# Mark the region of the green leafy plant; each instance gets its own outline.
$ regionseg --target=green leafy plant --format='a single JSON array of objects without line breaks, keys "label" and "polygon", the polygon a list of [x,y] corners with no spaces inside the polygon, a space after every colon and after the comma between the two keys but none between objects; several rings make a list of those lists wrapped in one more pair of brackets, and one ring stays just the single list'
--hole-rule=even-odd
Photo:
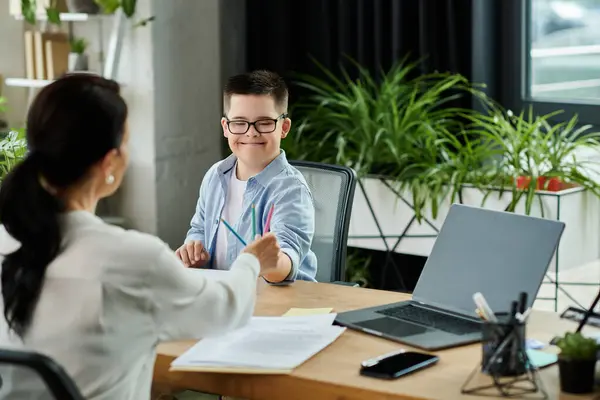
[{"label": "green leafy plant", "polygon": [[7,173],[25,157],[27,150],[24,128],[19,130],[11,130],[0,142],[0,181],[3,180]]},{"label": "green leafy plant", "polygon": [[[473,123],[470,127],[472,133],[482,138],[496,150],[496,154],[489,168],[493,171],[483,183],[502,188],[509,188],[512,193],[511,201],[506,210],[513,212],[521,200],[525,198],[525,212],[529,215],[538,190],[550,190],[549,186],[554,183],[560,188],[576,186],[582,186],[600,198],[600,185],[586,173],[592,166],[600,165],[597,161],[579,159],[582,150],[588,149],[592,151],[600,151],[600,133],[589,132],[590,125],[578,127],[578,119],[576,115],[564,122],[552,123],[550,119],[562,111],[539,116],[533,114],[532,110],[516,115],[497,106],[490,108],[489,114],[474,114],[466,115]],[[484,200],[490,195],[491,191],[485,195]]]},{"label": "green leafy plant", "polygon": [[85,38],[76,38],[71,41],[70,46],[72,54],[73,53],[82,54],[84,53],[86,49],[88,44]]},{"label": "green leafy plant", "polygon": [[6,104],[7,102],[5,97],[1,96],[0,97],[0,112],[5,112],[6,110]]},{"label": "green leafy plant", "polygon": [[587,338],[580,333],[567,332],[564,336],[557,341],[556,346],[560,348],[560,352],[559,357],[566,360],[591,360],[596,359],[597,354],[600,349],[595,339],[591,338]]},{"label": "green leafy plant", "polygon": [[[37,9],[37,0],[21,0],[21,12],[24,18],[27,22],[31,24],[35,24],[37,19],[36,17]],[[48,21],[53,24],[59,25],[61,24],[60,15],[56,5],[56,0],[51,0],[49,7],[46,7],[46,12]]]},{"label": "green leafy plant", "polygon": [[[123,11],[124,15],[128,18],[132,18],[136,12],[137,0],[95,0],[96,4],[100,6],[104,13],[109,14],[114,14],[120,7]],[[135,24],[136,27],[145,26],[156,18],[152,16],[143,19],[139,21]]]},{"label": "green leafy plant", "polygon": [[[103,12],[107,14],[111,14],[115,13],[117,9],[121,6],[121,0],[95,0],[96,4],[97,4],[102,8]],[[135,11],[135,3],[134,6],[134,10],[132,11]],[[130,17],[134,13],[131,13]]]},{"label": "green leafy plant", "polygon": [[317,160],[349,166],[356,170],[360,178],[370,175],[384,176],[396,182],[398,190],[408,190],[412,195],[412,201],[417,218],[421,219],[426,205],[430,205],[432,214],[436,217],[440,201],[450,193],[453,199],[464,183],[473,181],[493,149],[483,144],[483,138],[463,144],[457,137],[467,137],[463,120],[458,116],[471,114],[475,111],[454,106],[453,102],[467,96],[486,100],[485,95],[461,75],[446,73],[435,73],[418,76],[416,69],[419,63],[408,63],[405,59],[377,77],[354,62],[359,77],[351,79],[345,68],[341,68],[341,78],[315,61],[325,76],[321,78],[300,74],[297,84],[307,90],[308,95],[295,104],[292,110],[297,126],[290,139],[282,145],[292,158]]}]

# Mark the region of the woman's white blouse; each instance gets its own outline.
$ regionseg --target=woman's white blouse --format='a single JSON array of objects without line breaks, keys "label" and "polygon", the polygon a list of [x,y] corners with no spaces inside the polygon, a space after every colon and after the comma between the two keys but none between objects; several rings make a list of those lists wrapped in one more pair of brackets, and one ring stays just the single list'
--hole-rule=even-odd
[{"label": "woman's white blouse", "polygon": [[[4,317],[0,317],[0,347],[32,350],[48,355],[63,366],[79,387],[86,399],[127,400],[148,399],[158,341],[199,338],[233,329],[247,323],[254,310],[259,263],[255,256],[243,252],[237,260],[224,280],[213,281],[184,267],[168,246],[156,237],[106,224],[92,213],[76,211],[63,214],[63,251],[47,268],[43,289],[30,328],[23,341],[9,331]],[[21,369],[1,367],[0,399],[42,399],[33,392],[30,376]],[[21,245],[0,227],[0,255],[12,252]],[[3,315],[4,306],[0,297],[0,309]]]}]

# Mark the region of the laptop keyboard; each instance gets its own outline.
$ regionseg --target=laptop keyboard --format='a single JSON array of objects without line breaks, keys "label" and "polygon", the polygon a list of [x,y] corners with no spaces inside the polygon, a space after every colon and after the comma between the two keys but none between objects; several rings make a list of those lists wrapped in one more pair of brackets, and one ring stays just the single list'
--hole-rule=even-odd
[{"label": "laptop keyboard", "polygon": [[453,317],[452,316],[440,313],[423,308],[410,305],[404,305],[402,306],[389,308],[376,311],[379,313],[391,317],[438,329],[450,333],[458,335],[468,334],[481,330],[481,325],[475,322]]}]

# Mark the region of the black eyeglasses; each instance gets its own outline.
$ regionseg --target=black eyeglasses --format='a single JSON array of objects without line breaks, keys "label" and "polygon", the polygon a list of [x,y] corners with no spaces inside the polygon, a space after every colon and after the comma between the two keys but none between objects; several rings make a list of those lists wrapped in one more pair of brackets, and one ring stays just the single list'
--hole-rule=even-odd
[{"label": "black eyeglasses", "polygon": [[250,130],[250,126],[254,126],[256,131],[262,134],[271,133],[275,131],[278,121],[283,118],[283,119],[287,118],[288,114],[284,113],[275,119],[262,119],[252,122],[245,121],[241,120],[231,120],[227,119],[227,126],[230,133],[235,134],[245,134]]}]

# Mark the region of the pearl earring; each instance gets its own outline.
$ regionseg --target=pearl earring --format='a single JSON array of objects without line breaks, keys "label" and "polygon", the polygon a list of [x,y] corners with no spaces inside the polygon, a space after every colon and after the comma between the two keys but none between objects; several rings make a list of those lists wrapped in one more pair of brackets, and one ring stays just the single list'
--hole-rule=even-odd
[{"label": "pearl earring", "polygon": [[112,174],[108,176],[107,175],[105,182],[106,180],[106,184],[110,185],[114,183],[115,179],[115,178]]}]

